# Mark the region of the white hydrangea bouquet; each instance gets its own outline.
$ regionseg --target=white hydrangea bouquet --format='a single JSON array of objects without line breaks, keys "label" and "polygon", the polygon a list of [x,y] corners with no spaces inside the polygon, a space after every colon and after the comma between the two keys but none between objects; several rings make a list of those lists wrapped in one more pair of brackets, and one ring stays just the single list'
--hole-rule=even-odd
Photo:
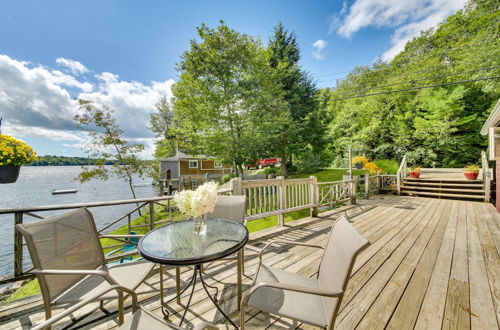
[{"label": "white hydrangea bouquet", "polygon": [[174,199],[180,211],[181,212],[193,218],[195,222],[195,233],[202,234],[206,233],[205,214],[213,212],[218,198],[218,184],[214,182],[208,182],[198,187],[196,190],[186,190],[179,192],[174,195]]}]

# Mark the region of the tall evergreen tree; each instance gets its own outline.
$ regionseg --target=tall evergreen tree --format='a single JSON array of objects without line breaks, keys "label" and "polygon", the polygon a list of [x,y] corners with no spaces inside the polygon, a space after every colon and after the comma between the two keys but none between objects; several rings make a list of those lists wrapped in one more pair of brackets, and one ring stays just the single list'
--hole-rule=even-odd
[{"label": "tall evergreen tree", "polygon": [[281,113],[281,125],[277,126],[274,132],[272,149],[281,159],[283,176],[288,174],[287,164],[291,164],[293,157],[309,148],[313,148],[316,153],[320,151],[325,131],[325,117],[319,113],[320,109],[315,98],[317,90],[313,80],[300,68],[300,51],[295,34],[286,30],[280,22],[274,29],[274,33],[269,42],[268,49],[270,53],[270,66],[275,72],[277,82],[282,89],[285,113]]}]

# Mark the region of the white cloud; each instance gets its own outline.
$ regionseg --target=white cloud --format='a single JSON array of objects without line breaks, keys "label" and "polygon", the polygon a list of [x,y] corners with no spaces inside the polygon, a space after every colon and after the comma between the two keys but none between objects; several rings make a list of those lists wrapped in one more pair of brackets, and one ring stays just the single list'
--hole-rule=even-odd
[{"label": "white cloud", "polygon": [[165,96],[168,98],[172,97],[171,88],[174,82],[172,79],[162,82],[151,81],[150,85],[145,85],[139,82],[133,81],[120,81],[119,76],[105,71],[104,73],[96,75],[98,82],[98,88],[95,92],[79,94],[79,98],[91,100],[103,104],[105,104],[116,110],[116,118],[118,123],[128,137],[134,138],[141,137],[152,137],[152,132],[148,129],[150,114],[160,97]]},{"label": "white cloud", "polygon": [[88,72],[89,71],[87,67],[86,67],[81,63],[77,61],[69,59],[61,58],[56,58],[56,63],[66,68],[74,75],[80,75]]},{"label": "white cloud", "polygon": [[107,105],[115,110],[115,116],[118,124],[124,132],[124,136],[132,141],[140,141],[145,143],[147,152],[151,152],[153,145],[152,134],[148,127],[151,112],[161,96],[172,97],[171,88],[174,82],[170,79],[162,82],[152,81],[148,84],[135,81],[122,81],[117,74],[106,72],[95,75],[95,82],[82,81],[77,75],[68,74],[42,66],[29,64],[0,54],[0,117],[4,117],[2,129],[4,133],[21,137],[28,135],[55,141],[75,141],[67,144],[77,148],[85,144],[86,135],[77,131],[73,117],[78,111],[77,99],[87,99]]},{"label": "white cloud", "polygon": [[402,50],[404,49],[404,45],[413,38],[419,35],[421,31],[437,26],[441,22],[448,16],[464,6],[467,0],[355,0],[348,10],[344,1],[344,6],[341,12],[332,16],[330,23],[329,32],[335,31],[338,35],[348,39],[352,38],[354,34],[363,28],[371,26],[379,28],[383,27],[396,28],[391,38],[391,48],[382,55],[383,60],[390,60]]},{"label": "white cloud", "polygon": [[318,40],[314,42],[312,46],[314,47],[313,56],[314,58],[318,60],[322,60],[324,59],[324,55],[323,51],[327,45],[327,42],[321,39],[318,39]]}]

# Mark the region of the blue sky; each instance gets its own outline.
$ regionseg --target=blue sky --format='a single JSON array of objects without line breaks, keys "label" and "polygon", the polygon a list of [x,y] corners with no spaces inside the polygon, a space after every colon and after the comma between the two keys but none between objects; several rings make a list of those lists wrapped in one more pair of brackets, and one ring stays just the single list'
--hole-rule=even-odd
[{"label": "blue sky", "polygon": [[177,78],[175,64],[196,34],[196,27],[204,23],[214,28],[221,18],[232,28],[260,39],[266,43],[275,25],[280,22],[297,35],[302,54],[302,67],[311,73],[320,87],[335,86],[335,80],[346,75],[335,73],[353,70],[355,66],[372,64],[377,57],[388,61],[401,50],[406,42],[423,30],[437,25],[449,15],[463,7],[465,0],[362,0],[340,1],[164,1],[25,1],[18,0],[0,2],[0,116],[5,117],[2,132],[21,138],[32,144],[40,154],[84,155],[85,136],[76,131],[71,120],[75,112],[74,98],[83,96],[109,104],[117,110],[118,121],[130,139],[147,143],[149,153],[152,148],[152,135],[147,129],[148,115],[160,95],[170,95],[170,88]]}]

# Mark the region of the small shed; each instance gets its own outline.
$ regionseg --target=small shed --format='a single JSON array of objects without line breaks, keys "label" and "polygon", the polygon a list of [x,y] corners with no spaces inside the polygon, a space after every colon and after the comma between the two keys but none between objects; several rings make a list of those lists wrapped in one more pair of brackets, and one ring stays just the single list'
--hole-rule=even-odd
[{"label": "small shed", "polygon": [[162,181],[170,181],[173,187],[178,188],[179,181],[190,182],[194,180],[219,179],[224,175],[231,173],[231,166],[228,164],[218,160],[216,158],[203,155],[191,155],[182,150],[178,150],[174,156],[166,158],[160,160],[160,164],[162,175]]}]

